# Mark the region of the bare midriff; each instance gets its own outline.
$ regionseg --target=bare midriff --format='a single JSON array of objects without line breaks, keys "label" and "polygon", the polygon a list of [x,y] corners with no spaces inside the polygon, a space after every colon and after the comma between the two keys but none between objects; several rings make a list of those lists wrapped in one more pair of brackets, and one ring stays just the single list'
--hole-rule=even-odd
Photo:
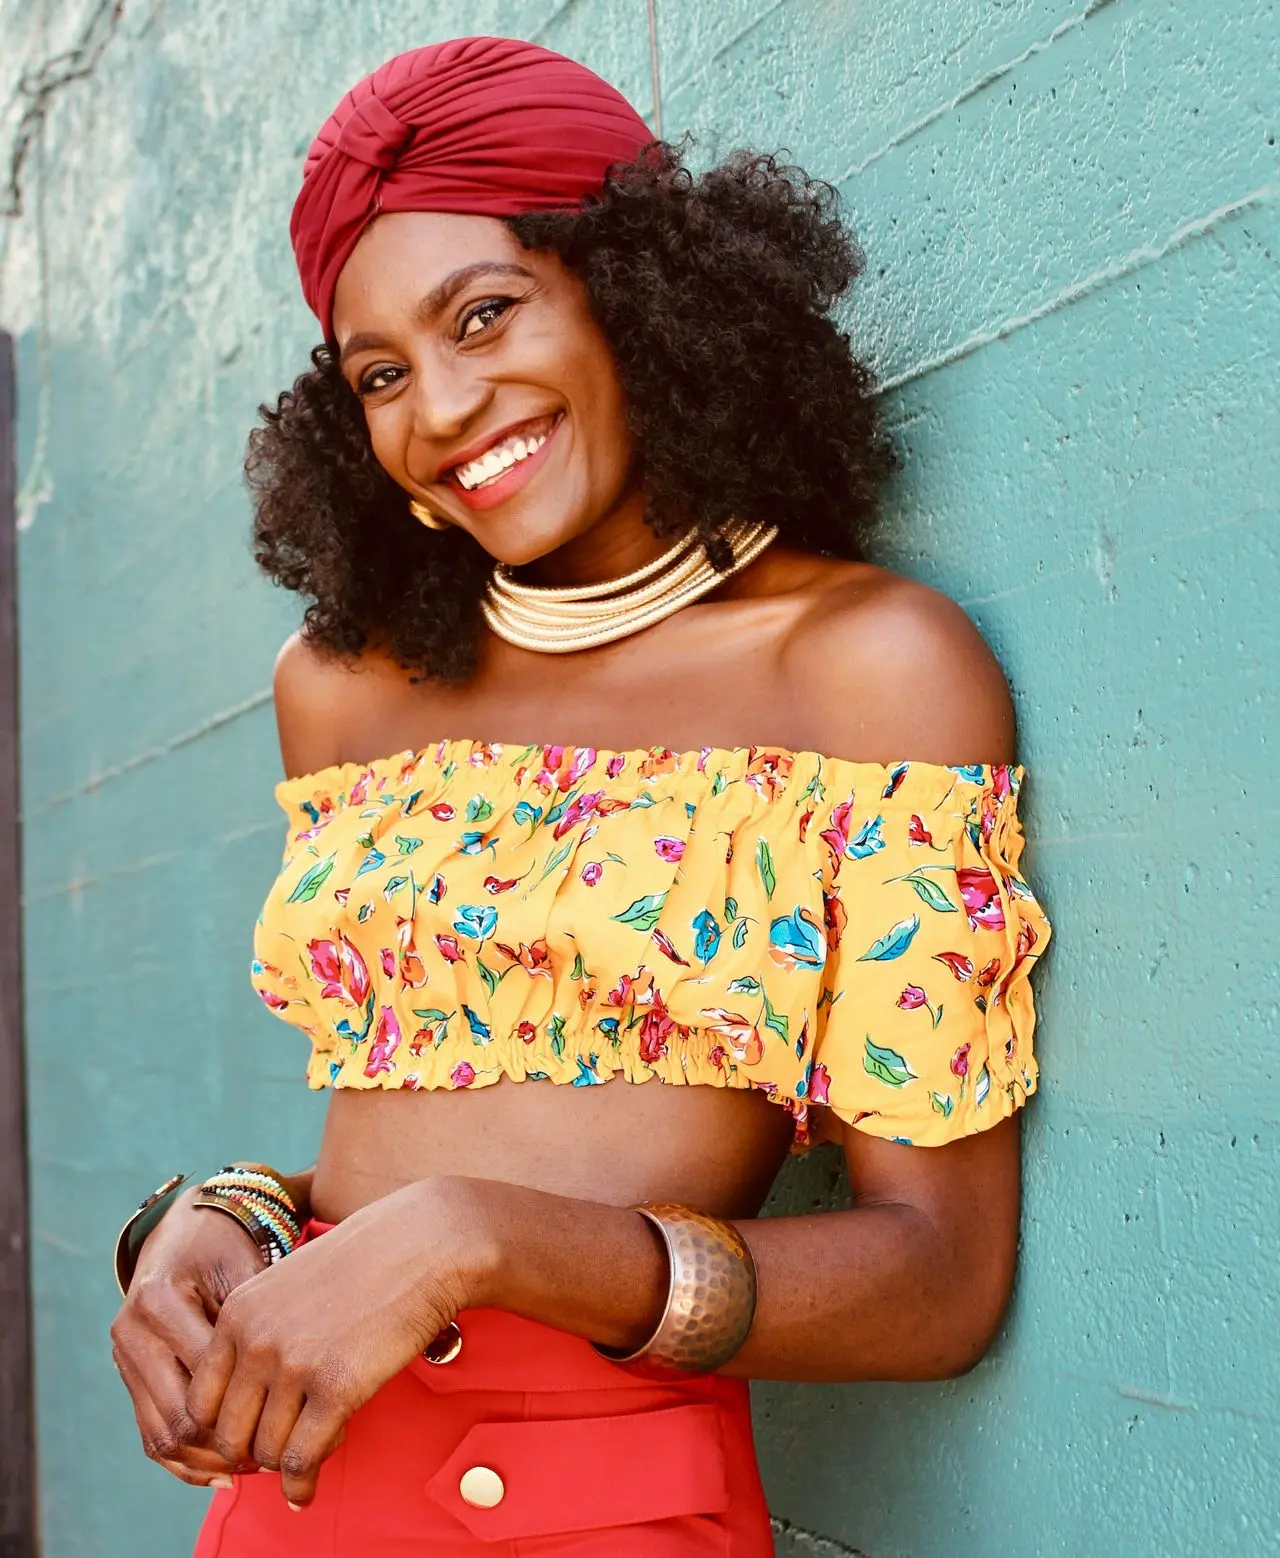
[{"label": "bare midriff", "polygon": [[652,1080],[638,1085],[618,1078],[603,1086],[581,1088],[504,1081],[483,1090],[424,1093],[339,1090],[332,1095],[312,1191],[312,1212],[320,1220],[334,1222],[414,1181],[449,1175],[491,1179],[616,1206],[648,1200],[681,1200],[722,1216],[752,1217],[758,1211],[791,1143],[792,1121],[759,1093],[666,1085]]}]

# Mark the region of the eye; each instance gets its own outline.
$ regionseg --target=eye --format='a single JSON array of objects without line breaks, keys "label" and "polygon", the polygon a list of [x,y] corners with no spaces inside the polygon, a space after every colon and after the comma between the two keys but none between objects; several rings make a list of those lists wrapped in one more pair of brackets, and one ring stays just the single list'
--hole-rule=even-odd
[{"label": "eye", "polygon": [[406,370],[400,367],[383,364],[371,369],[361,377],[356,387],[356,395],[362,398],[386,389],[397,383]]},{"label": "eye", "polygon": [[496,298],[480,303],[467,312],[461,323],[460,338],[468,339],[478,335],[491,327],[511,308],[515,301],[511,298]]}]

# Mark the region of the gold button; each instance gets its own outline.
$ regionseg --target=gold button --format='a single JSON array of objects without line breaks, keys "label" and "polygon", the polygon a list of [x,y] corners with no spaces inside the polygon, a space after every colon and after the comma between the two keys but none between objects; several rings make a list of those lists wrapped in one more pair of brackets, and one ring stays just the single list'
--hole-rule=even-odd
[{"label": "gold button", "polygon": [[459,1485],[459,1493],[464,1502],[473,1507],[485,1509],[492,1508],[499,1504],[505,1496],[505,1487],[499,1475],[487,1466],[473,1466],[463,1473]]},{"label": "gold button", "polygon": [[423,1357],[428,1363],[439,1365],[450,1363],[458,1357],[462,1349],[463,1342],[462,1333],[456,1323],[450,1322],[428,1345],[423,1351]]}]

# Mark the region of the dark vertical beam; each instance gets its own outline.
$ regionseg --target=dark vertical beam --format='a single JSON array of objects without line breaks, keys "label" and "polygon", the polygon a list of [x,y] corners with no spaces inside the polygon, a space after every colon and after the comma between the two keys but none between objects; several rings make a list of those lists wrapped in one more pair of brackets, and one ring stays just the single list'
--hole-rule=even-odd
[{"label": "dark vertical beam", "polygon": [[16,533],[15,376],[12,337],[0,331],[0,1558],[36,1558],[33,1382],[22,1009],[22,939],[19,807]]}]

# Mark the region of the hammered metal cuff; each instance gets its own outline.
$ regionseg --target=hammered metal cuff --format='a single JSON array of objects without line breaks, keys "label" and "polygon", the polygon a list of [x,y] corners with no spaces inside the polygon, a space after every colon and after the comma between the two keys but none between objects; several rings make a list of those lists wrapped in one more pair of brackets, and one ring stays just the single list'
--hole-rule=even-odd
[{"label": "hammered metal cuff", "polygon": [[659,1232],[667,1251],[670,1275],[667,1303],[658,1326],[644,1346],[627,1355],[595,1343],[596,1350],[609,1361],[650,1378],[663,1379],[714,1372],[730,1360],[744,1345],[753,1323],[757,1292],[755,1265],[749,1248],[734,1225],[677,1204],[644,1204],[635,1208]]}]

